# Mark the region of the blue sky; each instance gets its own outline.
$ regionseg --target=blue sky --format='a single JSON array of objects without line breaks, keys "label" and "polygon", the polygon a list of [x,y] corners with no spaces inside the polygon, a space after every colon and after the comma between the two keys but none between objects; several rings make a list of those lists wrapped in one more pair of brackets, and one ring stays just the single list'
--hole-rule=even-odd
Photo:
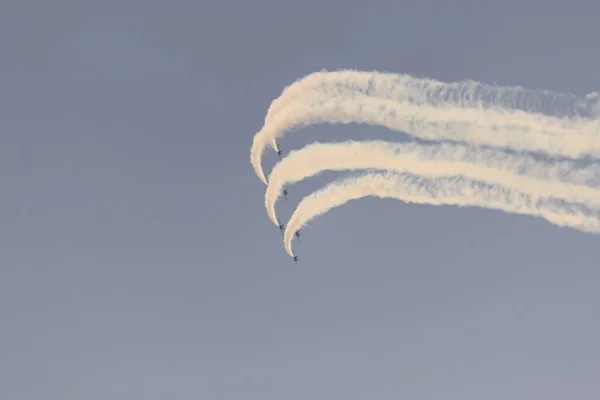
[{"label": "blue sky", "polygon": [[[553,226],[539,219],[479,209],[407,205],[396,201],[368,199],[349,203],[309,223],[297,248],[302,264],[294,265],[264,210],[264,188],[249,163],[249,148],[271,101],[294,79],[323,68],[377,69],[450,81],[469,79],[584,94],[600,88],[599,6],[589,1],[553,2],[399,1],[257,2],[175,0],[170,2],[57,0],[53,2],[7,0],[0,5],[0,177],[4,194],[0,200],[0,355],[0,397],[8,399],[162,399],[166,397],[214,399],[531,399],[597,398],[600,393],[599,292],[600,237]],[[364,137],[393,139],[391,131],[363,126],[313,126],[285,137],[283,149],[297,148],[312,142]],[[278,213],[286,218],[298,200],[340,174],[326,174],[290,187],[290,203],[279,202]],[[264,164],[268,172],[278,157],[267,151]]]}]

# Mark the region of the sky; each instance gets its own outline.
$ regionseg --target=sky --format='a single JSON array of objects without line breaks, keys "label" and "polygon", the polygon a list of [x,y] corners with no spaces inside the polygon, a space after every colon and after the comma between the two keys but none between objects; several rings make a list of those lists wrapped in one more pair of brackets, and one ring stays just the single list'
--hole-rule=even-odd
[{"label": "sky", "polygon": [[[210,400],[387,399],[591,399],[600,397],[599,237],[552,225],[541,219],[473,208],[436,207],[369,198],[351,202],[310,222],[295,249],[301,258],[297,266],[285,252],[280,234],[264,210],[264,186],[255,175],[248,158],[253,136],[261,127],[270,102],[297,78],[322,69],[345,68],[388,71],[449,81],[468,79],[581,94],[600,89],[600,5],[590,1],[363,1],[225,1],[57,0],[52,2],[5,0],[0,5],[0,229],[0,398],[62,400],[198,398]],[[382,127],[318,125],[288,135],[279,143],[284,151],[316,141],[400,137]],[[301,198],[341,175],[328,173],[290,187],[289,203],[278,202],[278,214],[286,219]],[[268,150],[263,161],[267,174],[275,163],[277,155]]]}]

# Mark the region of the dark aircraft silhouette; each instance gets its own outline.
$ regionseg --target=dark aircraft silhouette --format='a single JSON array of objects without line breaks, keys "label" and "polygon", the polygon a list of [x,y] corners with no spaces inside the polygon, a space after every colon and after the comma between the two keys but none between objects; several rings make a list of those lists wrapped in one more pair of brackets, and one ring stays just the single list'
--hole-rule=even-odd
[{"label": "dark aircraft silhouette", "polygon": [[283,194],[284,196],[286,201],[288,201],[287,194],[288,194],[288,190],[286,189],[283,190]]},{"label": "dark aircraft silhouette", "polygon": [[281,162],[282,158],[283,151],[282,153],[282,151],[279,147],[278,143],[276,142],[275,142],[277,153]]},{"label": "dark aircraft silhouette", "polygon": [[300,230],[297,230],[295,233],[295,235],[298,240],[299,243],[300,241]]},{"label": "dark aircraft silhouette", "polygon": [[285,226],[285,224],[282,224],[280,220],[278,219],[279,224],[279,228],[282,235],[285,233],[283,233]]},{"label": "dark aircraft silhouette", "polygon": [[298,261],[298,256],[294,256],[293,258],[295,263],[299,262]]}]

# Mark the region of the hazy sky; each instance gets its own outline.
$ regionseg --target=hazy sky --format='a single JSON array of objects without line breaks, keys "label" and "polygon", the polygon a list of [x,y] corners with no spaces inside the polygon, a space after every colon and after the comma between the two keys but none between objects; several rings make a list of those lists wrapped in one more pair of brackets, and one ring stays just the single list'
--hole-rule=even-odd
[{"label": "hazy sky", "polygon": [[[512,399],[595,399],[600,397],[600,290],[600,237],[554,226],[541,219],[479,209],[407,205],[397,201],[368,199],[349,203],[309,223],[295,248],[302,261],[296,266],[283,249],[281,236],[264,211],[264,189],[250,165],[249,148],[271,101],[294,79],[323,68],[377,69],[450,81],[469,79],[584,94],[600,88],[600,5],[590,1],[419,1],[280,1],[4,0],[0,3],[0,237],[0,398],[8,400],[203,399],[285,400]],[[394,138],[387,129],[362,126],[313,126],[287,136],[280,145],[285,150],[318,141],[352,138]],[[287,219],[298,200],[340,174],[326,174],[290,187],[290,203],[278,202],[278,214]],[[264,165],[268,173],[278,157],[268,150]]]}]

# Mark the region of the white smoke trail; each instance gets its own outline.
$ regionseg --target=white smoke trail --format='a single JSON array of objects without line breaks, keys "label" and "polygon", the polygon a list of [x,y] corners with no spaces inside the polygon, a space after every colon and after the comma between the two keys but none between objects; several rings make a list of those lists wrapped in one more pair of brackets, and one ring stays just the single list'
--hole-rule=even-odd
[{"label": "white smoke trail", "polygon": [[[516,108],[529,112],[569,116],[579,115],[592,117],[590,107],[600,105],[599,92],[591,92],[583,98],[571,93],[560,93],[547,90],[528,89],[518,86],[505,87],[487,84],[470,80],[458,82],[444,82],[432,79],[413,77],[409,75],[374,71],[339,70],[330,72],[324,71],[312,73],[285,87],[280,96],[272,102],[265,118],[265,124],[279,112],[293,103],[311,96],[336,96],[351,93],[359,93],[375,97],[404,102],[408,101],[420,104],[427,102],[433,105],[451,105],[465,107],[479,106],[479,98],[483,94],[492,105],[501,104],[503,108]],[[477,93],[474,99],[468,93]]]},{"label": "white smoke trail", "polygon": [[287,253],[293,257],[292,241],[295,232],[303,227],[307,222],[333,208],[352,200],[370,196],[382,198],[393,198],[409,203],[441,205],[473,206],[504,211],[506,212],[540,217],[558,226],[565,226],[586,232],[600,233],[600,216],[595,213],[589,215],[582,208],[572,204],[568,205],[555,204],[549,199],[539,196],[531,195],[499,186],[486,186],[472,180],[458,177],[427,180],[413,175],[403,174],[380,173],[354,177],[335,182],[308,196],[301,201],[287,225],[284,236],[284,244]]},{"label": "white smoke trail", "polygon": [[259,178],[266,184],[266,179],[262,169],[261,160],[266,144],[283,135],[286,131],[299,126],[320,123],[362,123],[385,126],[393,130],[405,132],[421,139],[430,140],[447,140],[462,141],[474,145],[502,147],[518,151],[535,151],[557,156],[576,158],[586,155],[600,156],[600,143],[595,142],[599,121],[589,118],[560,118],[536,114],[530,114],[520,110],[505,108],[485,108],[481,107],[463,108],[447,106],[418,105],[360,95],[356,95],[348,98],[339,97],[327,100],[316,106],[312,103],[300,103],[291,105],[271,119],[255,137],[251,151],[251,162]]},{"label": "white smoke trail", "polygon": [[276,165],[269,178],[269,182],[265,195],[265,205],[269,217],[275,225],[279,225],[274,207],[285,183],[294,183],[327,170],[347,170],[374,169],[408,173],[428,178],[434,178],[448,176],[462,176],[490,184],[496,184],[525,193],[562,199],[572,202],[578,202],[591,207],[600,206],[600,188],[588,187],[594,179],[600,179],[600,164],[595,163],[579,169],[573,162],[565,161],[554,163],[538,161],[531,157],[453,144],[422,145],[415,143],[395,143],[384,141],[373,141],[361,142],[350,141],[341,143],[314,143],[292,152]]}]

